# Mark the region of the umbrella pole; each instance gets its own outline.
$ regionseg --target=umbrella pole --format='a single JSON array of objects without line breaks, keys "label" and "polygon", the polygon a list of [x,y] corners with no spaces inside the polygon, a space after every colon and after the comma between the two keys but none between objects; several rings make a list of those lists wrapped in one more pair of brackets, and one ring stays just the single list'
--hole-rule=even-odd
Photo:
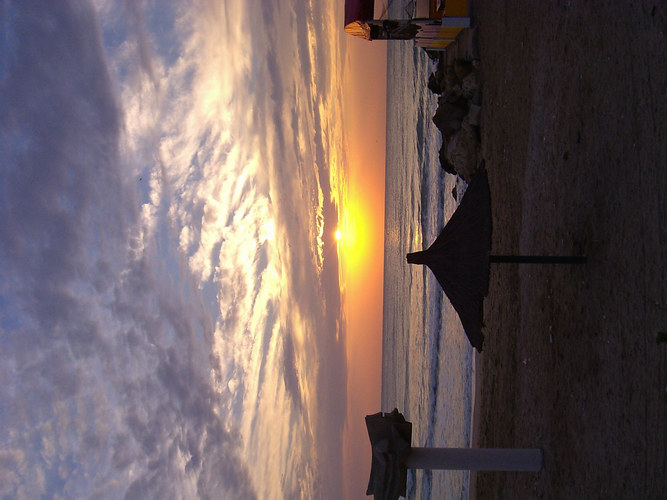
[{"label": "umbrella pole", "polygon": [[443,469],[452,470],[510,471],[540,471],[542,467],[542,451],[538,449],[510,449],[488,448],[448,448],[412,447],[406,459],[405,464],[407,468],[439,470]]},{"label": "umbrella pole", "polygon": [[584,256],[536,256],[514,255],[489,255],[489,262],[494,263],[517,263],[540,264],[583,264],[587,262],[587,258]]}]

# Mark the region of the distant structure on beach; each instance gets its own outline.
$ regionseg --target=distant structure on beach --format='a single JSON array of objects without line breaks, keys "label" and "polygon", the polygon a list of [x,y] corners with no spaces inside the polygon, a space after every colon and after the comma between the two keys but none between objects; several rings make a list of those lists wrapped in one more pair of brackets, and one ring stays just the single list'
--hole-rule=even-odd
[{"label": "distant structure on beach", "polygon": [[543,465],[542,451],[538,449],[476,448],[454,448],[412,447],[412,423],[407,421],[401,413],[395,408],[392,412],[367,415],[365,419],[372,450],[372,459],[370,477],[366,494],[374,496],[374,500],[397,500],[401,496],[406,496],[407,476],[407,469],[448,470],[512,471],[519,472],[539,472]]},{"label": "distant structure on beach", "polygon": [[383,15],[379,19],[375,19],[375,0],[346,0],[345,7],[345,32],[369,40],[401,40],[416,39],[418,46],[431,50],[442,50],[453,41],[462,30],[470,26],[468,0],[416,0],[414,17],[410,19],[382,19]]}]

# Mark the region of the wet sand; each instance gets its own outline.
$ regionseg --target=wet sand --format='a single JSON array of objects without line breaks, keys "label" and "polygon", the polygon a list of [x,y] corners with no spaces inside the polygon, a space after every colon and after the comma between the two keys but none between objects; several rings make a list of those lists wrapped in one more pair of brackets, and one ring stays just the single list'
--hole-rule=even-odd
[{"label": "wet sand", "polygon": [[545,463],[540,473],[477,473],[471,480],[474,496],[484,498],[662,498],[667,488],[667,343],[658,343],[659,332],[667,331],[667,39],[667,5],[658,1],[554,2],[475,0],[473,5],[483,93],[481,139],[492,195],[493,221],[493,253],[586,255],[589,263],[579,266],[493,265],[485,309],[485,350],[477,359],[478,385],[474,433],[475,447],[542,447]]}]

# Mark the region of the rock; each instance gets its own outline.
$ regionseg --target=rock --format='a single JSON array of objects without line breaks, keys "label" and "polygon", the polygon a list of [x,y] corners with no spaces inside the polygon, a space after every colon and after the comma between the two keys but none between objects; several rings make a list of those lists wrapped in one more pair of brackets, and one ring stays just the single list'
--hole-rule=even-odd
[{"label": "rock", "polygon": [[475,104],[470,104],[469,113],[468,115],[469,119],[471,125],[479,126],[479,118],[481,111],[481,107]]},{"label": "rock", "polygon": [[443,143],[439,152],[439,157],[441,168],[446,172],[453,175],[458,175],[453,165],[449,161],[447,157],[447,142],[443,140]]},{"label": "rock", "polygon": [[466,164],[468,160],[467,150],[467,146],[462,129],[453,134],[447,144],[446,155],[446,159],[453,168],[455,172],[467,180],[461,173],[466,168]]},{"label": "rock", "polygon": [[436,94],[440,94],[444,91],[443,90],[440,84],[441,84],[441,80],[439,76],[435,72],[430,75],[428,83],[428,89],[432,92]]},{"label": "rock", "polygon": [[463,121],[460,129],[455,133],[451,137],[447,143],[446,155],[446,159],[451,165],[459,176],[463,178],[466,182],[470,182],[477,169],[480,147],[474,129],[470,124],[467,116]]},{"label": "rock", "polygon": [[437,110],[433,118],[433,122],[441,132],[445,138],[449,138],[453,134],[461,127],[461,124],[468,112],[468,102],[464,98],[448,96],[443,94],[440,98]]},{"label": "rock", "polygon": [[472,100],[479,88],[479,84],[477,74],[476,72],[472,72],[462,79],[461,84],[461,96],[468,100]]},{"label": "rock", "polygon": [[459,81],[463,81],[473,70],[473,65],[471,61],[463,59],[458,59],[454,62],[453,69]]},{"label": "rock", "polygon": [[458,59],[452,65],[446,66],[443,57],[435,72],[430,75],[428,85],[431,91],[440,95],[437,109],[433,118],[433,122],[443,135],[443,144],[439,153],[441,167],[448,173],[456,175],[469,182],[477,169],[481,154],[479,121],[481,109],[481,94],[479,86],[478,67],[473,61]]},{"label": "rock", "polygon": [[440,51],[434,50],[425,49],[425,51],[427,55],[431,60],[440,62],[442,59],[442,54]]},{"label": "rock", "polygon": [[[431,74],[429,78],[428,87],[431,91],[437,94],[441,94],[447,92],[451,86],[450,83],[451,78],[449,77],[448,72],[449,68],[445,65],[443,60],[441,59],[436,71]],[[453,84],[457,83],[454,79]]]},{"label": "rock", "polygon": [[442,87],[445,93],[457,93],[460,89],[460,81],[457,76],[452,66],[448,66],[443,70],[442,75],[441,87]]}]

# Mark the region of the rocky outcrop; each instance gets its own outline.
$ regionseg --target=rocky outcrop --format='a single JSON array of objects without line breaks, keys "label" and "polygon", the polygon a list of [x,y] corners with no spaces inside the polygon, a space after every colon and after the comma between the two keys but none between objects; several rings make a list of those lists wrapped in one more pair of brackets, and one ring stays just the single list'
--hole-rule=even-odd
[{"label": "rocky outcrop", "polygon": [[437,70],[429,76],[428,88],[433,92],[439,95],[438,106],[432,121],[441,132],[443,137],[443,145],[440,151],[440,160],[442,168],[449,173],[457,174],[469,183],[476,170],[480,160],[481,154],[479,126],[479,119],[481,100],[477,67],[473,61],[459,59],[450,65],[445,65],[441,59]]},{"label": "rocky outcrop", "polygon": [[433,121],[436,126],[441,132],[445,138],[451,137],[456,131],[460,129],[464,118],[467,116],[469,108],[468,102],[465,98],[451,94],[441,94],[435,115],[433,117]]}]

